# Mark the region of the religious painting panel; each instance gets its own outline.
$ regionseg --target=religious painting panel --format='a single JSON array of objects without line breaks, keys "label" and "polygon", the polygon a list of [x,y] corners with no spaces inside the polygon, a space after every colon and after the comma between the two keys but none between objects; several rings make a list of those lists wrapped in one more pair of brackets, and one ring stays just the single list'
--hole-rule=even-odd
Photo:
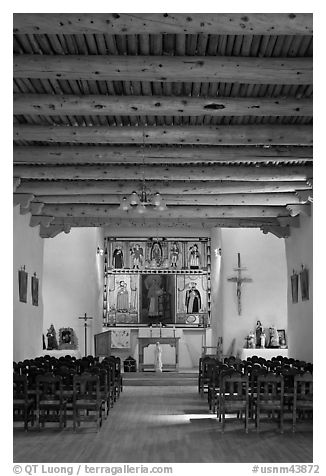
[{"label": "religious painting panel", "polygon": [[298,281],[299,277],[297,273],[293,270],[293,273],[291,277],[291,289],[292,299],[292,303],[298,303]]},{"label": "religious painting panel", "polygon": [[32,301],[32,305],[37,306],[38,306],[39,288],[39,280],[36,275],[36,273],[35,272],[33,277],[32,275],[31,282],[31,289]]},{"label": "religious painting panel", "polygon": [[24,266],[18,271],[19,291],[19,298],[20,302],[28,303],[27,302],[27,288],[28,274],[25,270],[25,266]]},{"label": "religious painting panel", "polygon": [[155,274],[142,274],[141,279],[140,306],[140,322],[150,325],[160,323],[165,324],[174,323],[175,295],[175,275]]},{"label": "religious painting panel", "polygon": [[302,270],[300,273],[300,284],[302,301],[309,300],[309,276],[308,269],[302,266]]},{"label": "religious painting panel", "polygon": [[130,348],[130,329],[113,329],[111,332],[111,348],[114,349],[126,349]]},{"label": "religious painting panel", "polygon": [[122,269],[128,267],[128,258],[129,258],[128,254],[128,250],[126,248],[126,244],[128,243],[121,241],[117,241],[113,242],[109,242],[110,246],[110,258],[109,267],[115,269]]},{"label": "religious painting panel", "polygon": [[65,328],[60,328],[59,331],[59,350],[77,349],[78,345],[78,340],[73,328],[69,327]]},{"label": "religious painting panel", "polygon": [[184,253],[185,257],[185,267],[189,269],[207,269],[207,242],[197,241],[189,241],[185,243],[185,248],[186,248]]},{"label": "religious painting panel", "polygon": [[139,308],[139,275],[113,274],[108,276],[108,287],[107,292],[108,296],[107,315],[109,325],[122,324],[138,324]]},{"label": "religious painting panel", "polygon": [[177,297],[176,320],[177,323],[199,325],[205,325],[208,317],[208,301],[207,296],[208,286],[207,275],[177,275],[177,282],[176,291]]}]

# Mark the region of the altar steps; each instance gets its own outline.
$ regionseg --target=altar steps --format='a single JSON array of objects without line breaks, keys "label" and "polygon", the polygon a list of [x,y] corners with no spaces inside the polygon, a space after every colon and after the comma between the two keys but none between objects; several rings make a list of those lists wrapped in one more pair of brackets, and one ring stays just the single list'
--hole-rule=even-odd
[{"label": "altar steps", "polygon": [[198,374],[195,372],[173,372],[169,371],[160,373],[158,372],[144,371],[146,372],[139,372],[123,373],[123,385],[126,386],[196,386],[198,383]]}]

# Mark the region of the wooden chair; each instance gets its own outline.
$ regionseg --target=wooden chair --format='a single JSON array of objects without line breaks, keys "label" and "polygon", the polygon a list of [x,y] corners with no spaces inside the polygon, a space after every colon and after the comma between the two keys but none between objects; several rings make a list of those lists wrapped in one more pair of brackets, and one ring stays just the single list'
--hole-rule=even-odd
[{"label": "wooden chair", "polygon": [[225,414],[237,413],[237,416],[242,416],[243,412],[245,416],[245,432],[248,433],[249,403],[249,380],[247,376],[235,371],[234,372],[223,375],[221,379],[221,387],[219,403],[219,410],[222,420],[222,432],[224,432],[225,426]]},{"label": "wooden chair", "polygon": [[296,375],[300,375],[300,371],[298,369],[285,366],[287,367],[282,368],[280,372],[281,375],[283,375],[284,383],[284,409],[288,408],[287,409],[288,411],[292,411],[293,406],[294,392],[294,380]]},{"label": "wooden chair", "polygon": [[293,419],[292,430],[294,433],[296,429],[297,413],[302,412],[303,416],[307,411],[312,413],[313,409],[313,375],[310,373],[305,373],[301,375],[296,375],[294,378],[294,386],[293,409]]},{"label": "wooden chair", "polygon": [[34,424],[34,411],[35,407],[34,403],[34,399],[28,397],[28,383],[26,375],[21,375],[13,373],[13,421],[23,421],[25,431],[29,430],[28,429],[28,423],[30,420],[32,427]]},{"label": "wooden chair", "polygon": [[100,384],[100,379],[98,375],[93,375],[85,372],[81,375],[75,375],[73,382],[73,428],[75,432],[81,421],[92,421],[96,422],[97,430],[98,432],[102,424],[102,413],[105,402],[101,395]]},{"label": "wooden chair", "polygon": [[60,376],[56,376],[51,373],[36,376],[36,404],[37,424],[37,428],[40,429],[40,425],[45,426],[45,422],[59,422],[59,428],[62,429],[66,424],[66,415],[67,401],[63,396],[63,391],[62,380]]},{"label": "wooden chair", "polygon": [[264,413],[274,416],[274,412],[279,413],[279,422],[280,432],[283,433],[283,422],[284,414],[283,410],[284,400],[284,383],[283,376],[272,373],[268,373],[265,375],[258,375],[257,382],[257,397],[255,401],[255,422],[258,433],[260,430],[260,422],[261,414]]},{"label": "wooden chair", "polygon": [[199,381],[199,391],[201,396],[203,397],[206,388],[208,391],[208,387],[210,380],[210,371],[209,366],[211,365],[215,365],[217,361],[217,359],[213,357],[209,356],[207,356],[202,358],[202,372]]}]

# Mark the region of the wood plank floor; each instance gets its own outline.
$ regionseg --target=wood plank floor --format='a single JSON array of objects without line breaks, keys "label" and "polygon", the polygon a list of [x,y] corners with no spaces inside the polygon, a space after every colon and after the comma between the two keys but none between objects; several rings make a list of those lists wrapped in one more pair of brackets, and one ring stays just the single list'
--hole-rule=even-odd
[{"label": "wood plank floor", "polygon": [[199,396],[196,387],[179,387],[127,386],[97,434],[93,423],[84,423],[76,434],[72,430],[72,422],[68,422],[67,428],[61,431],[53,427],[43,429],[39,432],[32,429],[26,433],[20,428],[14,428],[13,446],[14,462],[37,463],[50,463],[59,461],[63,463],[122,463],[126,462],[143,463],[210,463],[283,462],[290,463],[303,462],[308,463],[313,461],[313,446],[312,423],[301,423],[296,434],[292,434],[290,422],[286,422],[284,435],[280,435],[274,423],[263,423],[261,433],[257,434],[252,423],[249,434],[245,434],[241,423],[233,420],[227,420],[225,433],[221,434],[221,427],[214,415],[209,414],[206,399]]}]

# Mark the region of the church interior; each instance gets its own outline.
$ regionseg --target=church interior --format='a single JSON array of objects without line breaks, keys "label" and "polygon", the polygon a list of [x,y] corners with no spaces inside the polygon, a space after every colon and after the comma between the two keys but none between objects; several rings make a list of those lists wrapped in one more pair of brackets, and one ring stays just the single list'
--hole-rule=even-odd
[{"label": "church interior", "polygon": [[14,13],[13,20],[13,334],[14,387],[13,462],[182,463],[313,462],[313,205],[312,130],[313,30],[311,13]]}]

